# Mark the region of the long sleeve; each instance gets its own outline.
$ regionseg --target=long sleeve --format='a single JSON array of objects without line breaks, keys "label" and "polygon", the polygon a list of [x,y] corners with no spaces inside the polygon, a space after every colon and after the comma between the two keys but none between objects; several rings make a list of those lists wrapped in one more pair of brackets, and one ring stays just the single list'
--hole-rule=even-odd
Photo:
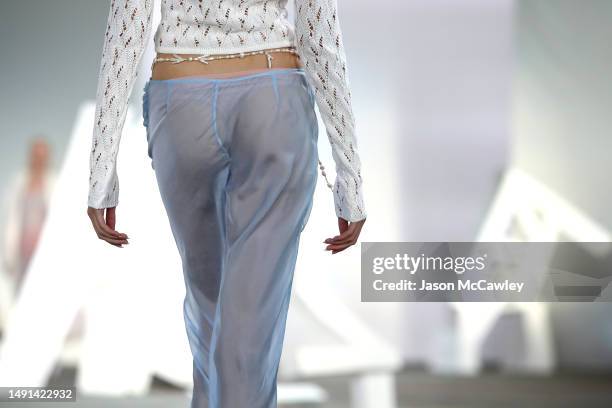
[{"label": "long sleeve", "polygon": [[350,86],[342,34],[338,14],[336,0],[295,0],[295,20],[296,46],[302,60],[309,82],[314,88],[317,105],[326,129],[336,167],[336,179],[334,185],[334,198],[336,215],[349,221],[359,221],[366,217],[362,188],[361,165],[357,149],[354,114],[352,110]]},{"label": "long sleeve", "polygon": [[119,184],[116,168],[116,160],[123,127],[127,113],[128,99],[134,86],[138,66],[151,31],[154,0],[111,0],[98,78],[95,115],[90,162],[88,205],[94,208],[104,208],[113,207],[118,204]]}]

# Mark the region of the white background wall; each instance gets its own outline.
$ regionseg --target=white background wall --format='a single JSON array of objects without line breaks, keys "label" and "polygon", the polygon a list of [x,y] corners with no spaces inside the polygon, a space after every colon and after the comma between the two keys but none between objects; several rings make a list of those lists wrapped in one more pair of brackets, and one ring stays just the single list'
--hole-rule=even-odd
[{"label": "white background wall", "polygon": [[[605,227],[612,230],[612,193],[610,152],[612,152],[612,48],[609,43],[612,36],[612,2],[605,0],[574,1],[570,0],[520,0],[517,9],[517,62],[514,111],[513,161],[556,191]],[[558,349],[562,365],[583,368],[612,367],[612,306],[604,304],[559,304],[552,307]]]}]

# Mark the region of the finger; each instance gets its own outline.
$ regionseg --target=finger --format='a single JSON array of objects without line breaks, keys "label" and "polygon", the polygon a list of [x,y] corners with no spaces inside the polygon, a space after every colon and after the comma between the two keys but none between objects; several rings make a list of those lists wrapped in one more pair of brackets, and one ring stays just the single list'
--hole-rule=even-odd
[{"label": "finger", "polygon": [[124,239],[126,238],[125,234],[120,233],[116,231],[107,225],[102,214],[102,211],[96,211],[96,219],[97,219],[100,230],[102,232],[110,237],[114,237],[120,239]]},{"label": "finger", "polygon": [[331,243],[335,244],[348,241],[349,240],[353,237],[356,231],[356,226],[351,225],[346,231],[341,234],[331,238],[326,239],[323,243]]},{"label": "finger", "polygon": [[98,229],[97,231],[100,238],[107,240],[123,240],[124,238],[114,235],[110,234],[104,227],[109,228],[103,223],[98,220],[97,223]]},{"label": "finger", "polygon": [[333,250],[345,249],[355,244],[357,242],[355,241],[350,241],[350,242],[342,244],[328,245],[326,248],[326,250],[330,250],[335,251]]},{"label": "finger", "polygon": [[323,241],[323,243],[332,243],[345,242],[351,239],[353,233],[356,232],[357,238],[366,219],[359,221],[350,223],[346,220],[338,216],[338,223],[340,234],[333,237],[328,238]]},{"label": "finger", "polygon": [[101,231],[100,222],[97,216],[98,211],[97,210],[93,212],[88,212],[88,214],[92,223],[93,228],[96,234],[99,239],[104,240],[109,239],[109,237]]},{"label": "finger", "polygon": [[329,240],[328,244],[332,246],[336,245],[343,245],[350,244],[356,242],[359,235],[357,230],[355,229],[356,230],[351,229],[344,234],[335,239]]},{"label": "finger", "polygon": [[100,226],[100,221],[97,215],[97,211],[90,216],[90,217],[92,224],[96,233],[99,237],[103,235],[102,230]]},{"label": "finger", "polygon": [[111,241],[115,240],[120,241],[124,241],[125,239],[123,238],[108,234],[101,225],[105,225],[103,221],[102,222],[98,216],[94,216],[92,220],[94,223],[94,228],[99,238],[106,241],[110,243],[112,243]]},{"label": "finger", "polygon": [[356,244],[357,242],[364,223],[366,219],[355,222],[351,222],[348,229],[346,233],[326,240],[323,242],[331,244],[325,249],[327,250],[331,250],[333,254],[340,252],[351,246]]},{"label": "finger", "polygon": [[354,240],[358,236],[358,232],[356,228],[351,228],[347,231],[345,236],[339,236],[338,238],[332,239],[328,242],[326,243],[335,244],[342,244],[347,243]]},{"label": "finger", "polygon": [[337,249],[332,251],[332,255],[346,250],[346,249],[350,247],[351,246],[345,246],[347,247]]},{"label": "finger", "polygon": [[130,238],[126,235],[128,234],[118,232],[115,228],[116,222],[116,207],[111,207],[106,210],[106,225],[110,227],[112,230],[117,232],[121,238],[127,239]]},{"label": "finger", "polygon": [[332,246],[325,249],[328,251],[334,251],[343,250],[353,245],[351,244],[346,244],[342,245],[340,245]]},{"label": "finger", "polygon": [[[87,213],[91,220],[94,227],[98,233],[103,233],[110,236],[121,237],[121,234],[114,230],[114,228],[108,227],[107,222],[105,219],[105,208],[98,209],[89,207]],[[113,212],[111,212],[111,216],[115,216]]]},{"label": "finger", "polygon": [[344,239],[344,238],[352,233],[352,229],[349,227],[346,228],[339,232],[341,233],[331,238],[327,238],[331,241],[334,241]]},{"label": "finger", "polygon": [[102,231],[101,230],[99,226],[99,221],[96,220],[96,224],[94,228],[95,228],[98,238],[107,242],[114,245],[119,246],[123,244],[128,244],[128,241],[126,239],[114,237],[115,236],[110,236]]},{"label": "finger", "polygon": [[106,209],[106,223],[111,229],[115,230],[116,214],[115,209],[116,208],[112,207]]},{"label": "finger", "polygon": [[109,243],[109,244],[121,247],[125,244],[129,244],[128,243],[126,240],[116,239],[101,238],[101,240],[105,240],[104,241]]},{"label": "finger", "polygon": [[348,230],[348,223],[343,219],[339,217],[338,218],[338,226],[340,234],[333,237],[327,238],[324,242],[324,243],[331,242],[331,240],[334,240],[339,238],[344,233]]}]

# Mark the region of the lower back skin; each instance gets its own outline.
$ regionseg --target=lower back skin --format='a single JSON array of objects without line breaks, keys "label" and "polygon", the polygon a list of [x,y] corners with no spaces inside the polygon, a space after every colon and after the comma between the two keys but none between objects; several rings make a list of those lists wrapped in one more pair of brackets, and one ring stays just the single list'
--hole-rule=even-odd
[{"label": "lower back skin", "polygon": [[[151,79],[156,80],[160,80],[194,76],[220,79],[225,78],[237,77],[245,75],[277,69],[296,68],[302,68],[301,62],[298,56],[290,53],[282,52],[269,52],[273,58],[271,68],[268,68],[268,62],[266,54],[250,55],[240,58],[233,58],[208,61],[208,64],[197,61],[186,61],[178,63],[166,62],[156,62],[153,67]],[[158,53],[157,56],[165,58],[172,57],[173,54]],[[176,54],[182,57],[199,56],[196,54]]]}]

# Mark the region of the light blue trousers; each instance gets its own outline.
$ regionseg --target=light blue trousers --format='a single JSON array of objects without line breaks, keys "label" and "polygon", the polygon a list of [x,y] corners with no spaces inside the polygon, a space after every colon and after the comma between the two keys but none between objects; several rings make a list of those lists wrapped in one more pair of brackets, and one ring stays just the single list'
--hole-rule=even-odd
[{"label": "light blue trousers", "polygon": [[302,69],[287,68],[223,79],[195,77],[147,81],[143,98],[143,120],[147,130],[148,152],[182,263],[185,283],[184,317],[193,360],[194,389],[191,408],[271,408],[277,406],[276,383],[300,235],[310,215],[317,176],[317,144],[318,132],[314,95]]}]

